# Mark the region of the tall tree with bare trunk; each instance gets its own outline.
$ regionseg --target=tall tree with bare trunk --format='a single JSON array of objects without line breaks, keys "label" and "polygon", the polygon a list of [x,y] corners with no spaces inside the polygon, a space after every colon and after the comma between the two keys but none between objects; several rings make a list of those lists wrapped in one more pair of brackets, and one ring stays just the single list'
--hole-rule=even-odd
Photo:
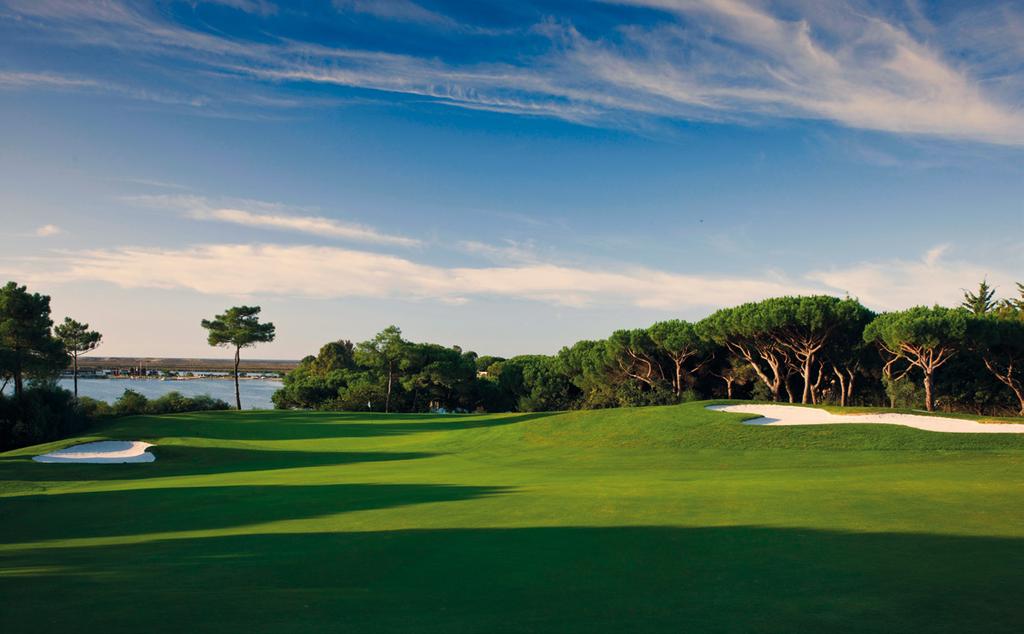
[{"label": "tall tree with bare trunk", "polygon": [[1019,415],[1024,416],[1024,311],[1002,311],[999,315],[988,315],[972,319],[969,325],[969,340],[972,347],[979,356],[990,373],[1012,391],[1018,401]]},{"label": "tall tree with bare trunk", "polygon": [[659,351],[671,361],[670,381],[676,398],[681,395],[688,379],[701,370],[710,359],[710,342],[701,336],[694,324],[681,320],[670,320],[656,323],[648,329],[648,334]]},{"label": "tall tree with bare trunk", "polygon": [[864,330],[864,341],[878,345],[888,357],[888,362],[895,364],[899,359],[922,371],[925,393],[925,406],[928,411],[935,411],[935,373],[964,347],[967,334],[968,311],[961,309],[952,309],[936,306],[931,308],[919,306],[904,311],[885,313],[875,318]]},{"label": "tall tree with bare trunk", "polygon": [[201,324],[208,332],[208,343],[212,346],[234,348],[234,371],[233,371],[237,409],[241,410],[239,379],[240,350],[261,343],[273,341],[276,333],[274,323],[260,323],[259,318],[260,306],[237,306],[228,309],[211,320],[202,320]]},{"label": "tall tree with bare trunk", "polygon": [[78,398],[78,378],[79,370],[78,361],[79,357],[97,348],[101,344],[102,336],[99,332],[89,330],[89,324],[79,322],[67,316],[63,322],[54,327],[54,335],[63,343],[65,350],[72,360],[73,366],[73,374],[74,396]]}]

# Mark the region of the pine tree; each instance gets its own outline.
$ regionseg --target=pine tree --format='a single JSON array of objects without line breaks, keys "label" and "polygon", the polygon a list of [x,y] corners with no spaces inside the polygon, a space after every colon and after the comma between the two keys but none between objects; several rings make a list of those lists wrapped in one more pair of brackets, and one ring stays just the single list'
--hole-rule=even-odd
[{"label": "pine tree", "polygon": [[984,315],[994,310],[998,304],[994,299],[995,289],[987,284],[987,280],[982,280],[979,284],[976,294],[964,289],[964,300],[961,304],[961,307],[965,308],[977,315]]}]

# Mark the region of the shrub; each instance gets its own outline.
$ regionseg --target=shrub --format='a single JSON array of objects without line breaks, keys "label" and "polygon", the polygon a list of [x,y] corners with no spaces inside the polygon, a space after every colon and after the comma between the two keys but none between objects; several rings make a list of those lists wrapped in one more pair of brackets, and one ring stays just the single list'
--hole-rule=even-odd
[{"label": "shrub", "polygon": [[148,413],[149,401],[145,396],[140,393],[130,389],[126,389],[122,395],[115,401],[112,407],[114,414],[118,416],[136,415]]},{"label": "shrub", "polygon": [[78,405],[84,415],[90,418],[99,418],[113,415],[113,410],[110,404],[104,401],[91,398],[92,397],[79,397],[78,401]]},{"label": "shrub", "polygon": [[185,396],[179,392],[173,391],[152,400],[147,399],[144,395],[127,388],[114,404],[112,408],[113,415],[121,416],[147,414],[158,415],[163,414],[217,410],[225,410],[230,408],[227,402],[205,395],[190,397]]},{"label": "shrub", "polygon": [[20,400],[13,397],[0,396],[0,449],[5,449],[52,441],[78,433],[87,427],[88,419],[80,406],[76,403],[72,394],[51,382],[33,383],[24,390]]}]

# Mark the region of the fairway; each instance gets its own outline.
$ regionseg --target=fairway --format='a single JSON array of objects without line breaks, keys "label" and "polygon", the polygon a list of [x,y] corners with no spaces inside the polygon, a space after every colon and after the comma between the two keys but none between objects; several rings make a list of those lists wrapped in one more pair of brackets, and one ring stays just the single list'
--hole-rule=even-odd
[{"label": "fairway", "polygon": [[156,461],[148,464],[38,464],[30,457],[83,439],[0,453],[0,629],[6,632],[796,632],[1012,632],[1024,618],[1024,437],[1014,434],[942,434],[889,425],[744,426],[744,415],[706,411],[702,402],[676,406],[560,413],[447,416],[295,412],[218,412],[118,419],[87,440],[138,440],[155,444]]}]

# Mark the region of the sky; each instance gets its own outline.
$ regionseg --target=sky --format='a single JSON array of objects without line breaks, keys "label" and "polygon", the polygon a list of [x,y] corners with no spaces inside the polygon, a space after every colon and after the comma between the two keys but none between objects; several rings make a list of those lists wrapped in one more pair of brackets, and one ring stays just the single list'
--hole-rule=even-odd
[{"label": "sky", "polygon": [[336,0],[332,2],[0,0],[0,276],[51,296],[55,319],[70,315],[104,333],[103,355],[224,356],[228,351],[208,348],[199,322],[234,304],[258,304],[277,327],[277,340],[247,353],[252,358],[299,358],[338,338],[360,341],[394,323],[411,339],[455,345],[484,354],[554,353],[564,345],[669,318],[699,319],[717,308],[780,294],[850,294],[877,311],[953,302],[984,277],[1006,296],[1024,273],[1024,2],[669,0],[545,1]]}]

